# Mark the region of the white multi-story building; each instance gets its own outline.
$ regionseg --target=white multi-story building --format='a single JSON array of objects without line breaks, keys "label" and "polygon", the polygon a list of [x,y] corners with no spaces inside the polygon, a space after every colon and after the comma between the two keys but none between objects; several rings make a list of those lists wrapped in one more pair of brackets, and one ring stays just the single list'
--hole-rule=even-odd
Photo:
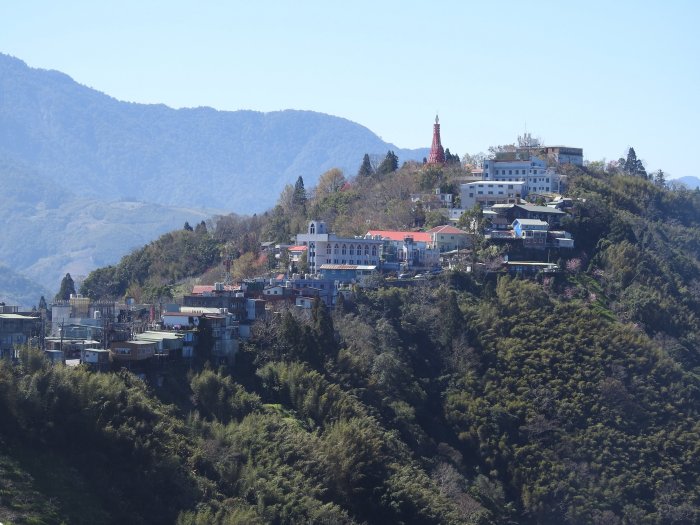
[{"label": "white multi-story building", "polygon": [[531,193],[550,193],[559,191],[559,177],[555,170],[547,167],[546,161],[534,156],[528,156],[524,159],[517,158],[515,154],[512,159],[492,159],[484,161],[483,172],[484,180],[494,181],[525,182],[524,195]]},{"label": "white multi-story building", "polygon": [[497,203],[510,203],[515,204],[527,193],[526,188],[526,183],[521,181],[510,181],[484,180],[460,185],[460,191],[461,209],[466,210],[473,208],[476,203],[480,203],[483,207],[490,206]]},{"label": "white multi-story building", "polygon": [[340,237],[327,231],[325,223],[321,221],[310,221],[307,232],[296,235],[297,245],[308,246],[307,259],[310,273],[319,273],[323,264],[332,264],[378,266],[380,259],[380,248],[383,242],[379,239],[360,237]]}]

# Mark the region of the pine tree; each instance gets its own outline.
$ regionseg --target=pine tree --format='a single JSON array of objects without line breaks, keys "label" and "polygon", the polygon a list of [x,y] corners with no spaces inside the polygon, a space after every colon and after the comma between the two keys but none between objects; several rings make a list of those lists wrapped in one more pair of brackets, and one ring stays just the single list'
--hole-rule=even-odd
[{"label": "pine tree", "polygon": [[187,220],[182,228],[186,231],[193,231],[193,229]]},{"label": "pine tree", "polygon": [[660,169],[655,172],[653,176],[655,185],[659,186],[660,187],[665,187],[666,184],[665,173]]},{"label": "pine tree", "polygon": [[208,232],[206,224],[204,220],[202,220],[195,228],[194,230],[196,234],[207,234]]},{"label": "pine tree", "polygon": [[40,299],[39,304],[38,306],[39,310],[47,310],[47,303],[44,296],[42,295]]},{"label": "pine tree", "polygon": [[298,209],[304,209],[307,198],[303,179],[300,175],[295,183],[294,190],[292,200],[293,205]]},{"label": "pine tree", "polygon": [[373,175],[373,171],[369,155],[365,153],[360,167],[357,174],[358,178],[369,177]]},{"label": "pine tree", "polygon": [[71,295],[76,294],[75,285],[70,273],[67,273],[64,277],[61,282],[59,292],[55,295],[55,300],[59,301],[62,300],[69,300]]},{"label": "pine tree", "polygon": [[398,156],[394,152],[390,150],[378,168],[376,172],[380,175],[384,175],[396,171],[398,168]]},{"label": "pine tree", "polygon": [[641,160],[637,158],[634,148],[630,147],[626,158],[622,167],[623,171],[624,172],[629,175],[642,177],[643,178],[648,178],[647,173]]}]

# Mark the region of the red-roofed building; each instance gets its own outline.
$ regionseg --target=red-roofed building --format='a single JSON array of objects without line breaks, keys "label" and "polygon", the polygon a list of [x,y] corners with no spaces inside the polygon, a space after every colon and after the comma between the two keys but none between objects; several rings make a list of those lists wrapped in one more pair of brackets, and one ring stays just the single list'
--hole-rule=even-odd
[{"label": "red-roofed building", "polygon": [[369,230],[366,236],[375,239],[380,239],[384,241],[381,256],[383,269],[400,270],[415,268],[430,268],[439,265],[439,252],[434,246],[431,234],[426,232],[379,230]]},{"label": "red-roofed building", "polygon": [[409,238],[413,239],[414,242],[420,242],[431,243],[432,239],[430,234],[425,232],[405,231],[379,230],[369,230],[367,234],[373,238],[379,237],[384,240],[399,241],[403,241]]}]

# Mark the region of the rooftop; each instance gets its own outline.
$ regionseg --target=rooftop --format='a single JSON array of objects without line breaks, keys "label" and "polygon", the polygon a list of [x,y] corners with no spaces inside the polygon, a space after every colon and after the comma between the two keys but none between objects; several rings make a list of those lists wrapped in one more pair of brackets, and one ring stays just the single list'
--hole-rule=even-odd
[{"label": "rooftop", "polygon": [[528,205],[522,204],[513,205],[532,213],[542,213],[554,215],[565,215],[565,212],[551,207],[546,206]]},{"label": "rooftop", "polygon": [[361,265],[339,264],[324,264],[319,268],[322,270],[373,270],[377,269],[375,265]]},{"label": "rooftop", "polygon": [[443,226],[438,226],[428,230],[428,233],[433,233],[454,234],[466,234],[468,233],[458,228],[448,225],[441,225]]},{"label": "rooftop", "polygon": [[522,219],[516,219],[516,220],[520,225],[527,226],[544,226],[548,227],[549,226],[547,222],[539,220],[540,219],[524,219],[520,218]]},{"label": "rooftop", "polygon": [[384,239],[395,241],[402,241],[406,238],[409,237],[413,238],[414,242],[425,242],[427,243],[432,242],[432,238],[430,234],[425,232],[405,231],[374,230],[373,230],[368,231],[368,233],[371,237],[379,236]]},{"label": "rooftop", "polygon": [[[192,295],[201,295],[207,293],[211,293],[217,291],[214,285],[194,285],[192,291]],[[223,291],[240,291],[240,287],[235,286],[231,285],[223,285]]]}]

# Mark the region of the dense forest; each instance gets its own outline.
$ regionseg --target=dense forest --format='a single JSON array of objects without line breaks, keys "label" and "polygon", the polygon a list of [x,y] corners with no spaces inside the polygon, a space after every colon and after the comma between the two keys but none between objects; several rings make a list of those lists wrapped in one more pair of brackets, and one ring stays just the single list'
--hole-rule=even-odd
[{"label": "dense forest", "polygon": [[[562,264],[567,272],[528,280],[505,275],[451,271],[409,289],[380,285],[359,291],[331,312],[317,304],[307,315],[290,309],[256,325],[253,339],[244,345],[232,367],[214,369],[208,363],[172,364],[144,381],[127,372],[104,374],[47,365],[37,352],[26,350],[17,366],[0,362],[0,520],[4,523],[255,523],[692,524],[700,521],[700,390],[698,340],[700,333],[700,193],[595,164],[568,171],[568,195],[579,200],[565,227],[574,234],[578,247]],[[259,217],[229,216],[167,235],[111,267],[92,274],[84,285],[97,296],[103,283],[115,283],[105,295],[168,293],[156,290],[202,274],[213,276],[223,252],[242,259],[264,240],[284,240],[311,216],[320,217],[347,234],[371,226],[408,227],[442,219],[406,204],[409,193],[436,186],[450,187],[458,167],[438,168],[378,166],[347,181],[341,173],[325,174],[312,193],[289,186],[275,209]],[[200,246],[201,257],[181,264],[177,255],[183,244]],[[241,274],[267,265],[254,254],[237,268]],[[481,257],[491,249],[481,240],[474,238]]]}]

